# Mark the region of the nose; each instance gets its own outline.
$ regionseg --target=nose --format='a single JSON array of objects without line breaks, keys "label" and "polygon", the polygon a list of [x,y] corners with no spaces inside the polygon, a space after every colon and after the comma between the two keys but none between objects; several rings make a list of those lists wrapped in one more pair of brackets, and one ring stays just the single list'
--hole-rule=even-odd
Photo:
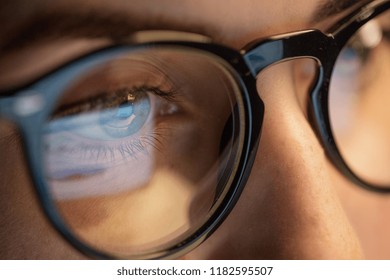
[{"label": "nose", "polygon": [[228,218],[212,236],[189,256],[196,258],[239,259],[346,259],[362,258],[358,239],[346,216],[338,198],[335,185],[328,173],[330,167],[325,154],[302,108],[295,84],[292,62],[275,65],[260,74],[257,80],[257,89],[265,105],[265,113],[259,149],[247,184],[236,206]]}]

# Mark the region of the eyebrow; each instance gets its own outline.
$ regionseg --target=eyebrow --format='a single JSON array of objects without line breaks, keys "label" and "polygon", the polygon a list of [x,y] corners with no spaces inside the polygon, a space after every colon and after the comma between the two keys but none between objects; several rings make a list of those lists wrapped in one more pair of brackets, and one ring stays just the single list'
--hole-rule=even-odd
[{"label": "eyebrow", "polygon": [[62,38],[108,38],[114,41],[122,40],[138,30],[149,30],[162,29],[191,32],[206,35],[212,37],[218,33],[212,31],[212,28],[199,25],[182,24],[178,25],[175,21],[161,15],[144,17],[130,10],[123,12],[104,10],[100,10],[93,13],[87,10],[81,10],[76,12],[69,10],[59,10],[34,16],[26,21],[18,28],[17,32],[13,32],[6,40],[0,40],[0,52],[18,49],[30,45],[34,42]]},{"label": "eyebrow", "polygon": [[[195,25],[182,23],[178,25],[177,22],[171,21],[168,17],[158,16],[153,21],[152,17],[142,17],[136,13],[129,10],[125,13],[101,10],[95,13],[87,10],[74,11],[65,9],[38,15],[31,18],[22,25],[18,30],[20,32],[7,32],[10,36],[5,40],[0,40],[0,52],[14,50],[25,47],[33,42],[44,40],[49,40],[63,37],[82,38],[99,38],[104,37],[117,41],[127,37],[132,33],[139,30],[157,29],[168,29],[198,33],[214,38],[219,36],[219,33],[210,26]],[[312,17],[312,23],[317,23],[359,4],[364,4],[373,0],[360,1],[352,0],[322,0]]]},{"label": "eyebrow", "polygon": [[364,0],[360,1],[352,0],[327,0],[321,2],[318,7],[313,14],[311,22],[316,23],[317,23],[335,15],[339,14],[344,11],[348,10],[348,9],[358,5],[362,6],[368,3],[373,1],[371,0]]}]

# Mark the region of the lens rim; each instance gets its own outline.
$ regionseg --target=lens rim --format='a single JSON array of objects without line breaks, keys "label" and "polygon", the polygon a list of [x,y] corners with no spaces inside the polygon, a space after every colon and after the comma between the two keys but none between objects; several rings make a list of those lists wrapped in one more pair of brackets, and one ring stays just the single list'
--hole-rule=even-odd
[{"label": "lens rim", "polygon": [[372,19],[390,10],[390,1],[375,1],[365,6],[357,9],[349,16],[338,22],[329,32],[334,39],[332,44],[329,45],[329,50],[327,55],[323,57],[318,57],[321,62],[321,74],[324,78],[319,81],[311,95],[312,108],[311,113],[313,116],[316,128],[328,155],[337,168],[351,181],[361,187],[370,191],[381,193],[390,193],[390,186],[384,186],[372,184],[366,181],[355,173],[349,166],[343,157],[336,142],[331,124],[329,109],[329,93],[331,80],[336,62],[342,50],[358,30],[365,24]]},{"label": "lens rim", "polygon": [[[140,43],[136,42],[116,45],[101,49],[80,57],[52,71],[35,81],[16,90],[17,92],[15,102],[25,95],[35,92],[44,98],[45,104],[41,111],[27,117],[14,119],[20,128],[23,135],[23,144],[32,178],[42,207],[50,221],[63,237],[79,250],[88,256],[101,259],[167,259],[176,258],[197,246],[215,231],[235,205],[247,181],[258,145],[264,109],[263,103],[256,92],[255,80],[249,71],[239,52],[226,47],[201,40],[196,41],[179,40],[167,40],[144,42]],[[162,47],[185,48],[205,52],[215,56],[226,63],[224,67],[228,69],[233,78],[237,81],[237,85],[241,92],[243,121],[244,125],[243,130],[242,150],[237,166],[237,170],[225,195],[215,210],[201,226],[188,237],[166,248],[157,248],[156,251],[135,255],[117,255],[98,250],[84,243],[73,233],[59,213],[45,180],[43,164],[43,137],[42,133],[45,122],[55,108],[57,100],[62,96],[61,94],[70,82],[86,69],[117,53],[134,50],[138,48],[152,48]]]}]

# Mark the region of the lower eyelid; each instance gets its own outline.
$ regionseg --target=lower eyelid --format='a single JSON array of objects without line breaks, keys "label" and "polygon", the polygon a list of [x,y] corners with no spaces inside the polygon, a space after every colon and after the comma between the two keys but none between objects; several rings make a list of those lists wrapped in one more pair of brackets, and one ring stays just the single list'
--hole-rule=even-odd
[{"label": "lower eyelid", "polygon": [[71,144],[67,143],[52,152],[48,151],[45,160],[48,167],[48,178],[60,180],[66,178],[81,176],[91,176],[105,171],[122,164],[131,162],[136,163],[143,157],[150,157],[150,149],[157,150],[161,142],[161,133],[157,135],[153,134],[141,137],[145,139],[128,139],[114,145],[95,145],[88,144],[83,146],[76,142]]},{"label": "lower eyelid", "polygon": [[[55,133],[51,135],[46,134],[45,144],[46,142],[48,147],[59,151],[67,149],[72,153],[77,154],[83,150],[91,154],[95,155],[108,147],[109,147],[113,150],[118,149],[125,142],[133,142],[147,134],[149,129],[149,131],[156,129],[151,127],[147,127],[149,128],[144,128],[135,135],[129,136],[124,138],[107,140],[100,140],[94,139],[87,137],[68,131],[63,131]],[[50,146],[51,143],[57,143],[54,145]]]},{"label": "lower eyelid", "polygon": [[[114,65],[116,61],[111,62],[101,66],[96,69],[92,70],[73,82],[66,90],[61,101],[61,104],[66,104],[79,103],[84,100],[90,100],[100,93],[107,93],[114,92],[119,89],[126,89],[130,90],[144,89],[146,90],[154,88],[160,90],[167,98],[171,98],[177,90],[176,86],[166,73],[151,63],[143,62],[141,66],[137,66],[141,61],[137,59],[118,59],[119,65]],[[131,65],[133,71],[123,71],[124,67],[120,65],[122,63],[136,63]]]}]

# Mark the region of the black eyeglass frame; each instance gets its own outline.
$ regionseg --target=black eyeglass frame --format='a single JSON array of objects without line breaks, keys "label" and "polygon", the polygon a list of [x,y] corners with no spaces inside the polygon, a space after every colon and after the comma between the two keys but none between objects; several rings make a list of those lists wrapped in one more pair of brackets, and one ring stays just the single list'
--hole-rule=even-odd
[{"label": "black eyeglass frame", "polygon": [[[117,45],[98,50],[71,61],[40,78],[26,85],[15,90],[0,93],[4,98],[0,98],[0,114],[14,122],[20,130],[22,137],[22,142],[28,165],[31,178],[32,178],[42,207],[49,220],[65,239],[87,256],[102,259],[115,259],[123,257],[96,250],[83,242],[70,230],[56,208],[55,204],[52,199],[43,173],[42,138],[43,125],[53,112],[62,93],[69,83],[93,65],[98,65],[107,57],[114,58],[116,53],[120,54],[138,49],[151,47],[155,48],[162,47],[188,48],[205,52],[212,54],[221,59],[227,65],[226,70],[234,70],[232,76],[236,81],[242,95],[243,115],[245,125],[241,155],[237,164],[237,170],[231,183],[218,206],[205,223],[189,237],[177,244],[148,253],[130,257],[138,259],[160,259],[177,257],[194,248],[202,242],[213,232],[232,209],[240,195],[248,177],[256,154],[264,111],[264,106],[256,92],[255,79],[250,73],[241,55],[236,51],[223,46],[211,43],[210,39],[195,34],[171,33],[161,32],[150,34],[142,32],[133,36],[132,43]],[[38,111],[31,114],[21,115],[15,109],[18,103],[35,94],[42,96],[46,103]],[[182,37],[182,41],[170,41],[171,36]],[[146,39],[152,37],[160,36],[160,41],[150,41]],[[88,61],[92,61],[91,65]]]},{"label": "black eyeglass frame", "polygon": [[[356,31],[369,21],[386,11],[390,8],[390,1],[386,0],[374,1],[357,9],[334,25],[326,34],[316,30],[309,30],[272,37],[266,40],[262,40],[252,43],[245,48],[250,50],[245,52],[244,57],[253,75],[256,75],[268,66],[292,59],[305,58],[309,58],[317,61],[318,71],[316,81],[313,85],[311,90],[309,112],[317,133],[328,155],[337,168],[351,181],[357,185],[370,191],[381,193],[390,193],[390,185],[386,188],[382,186],[371,184],[359,177],[348,167],[339,150],[332,131],[329,115],[329,90],[331,78],[336,61],[341,51]],[[274,55],[263,56],[263,53],[268,54],[274,50]]]},{"label": "black eyeglass frame", "polygon": [[[191,236],[180,243],[148,255],[137,256],[137,258],[174,258],[196,247],[215,231],[233,208],[239,197],[248,179],[258,146],[264,112],[264,105],[256,90],[256,76],[266,68],[277,63],[300,58],[311,58],[317,62],[318,69],[317,76],[310,95],[310,111],[312,115],[315,128],[328,155],[339,170],[354,183],[368,190],[383,193],[390,193],[390,188],[372,185],[359,178],[347,165],[340,153],[335,142],[329,120],[328,99],[329,86],[334,66],[340,52],[354,33],[367,22],[390,8],[390,0],[378,0],[358,8],[338,22],[326,33],[316,30],[305,30],[271,37],[252,42],[240,51],[235,50],[213,43],[202,36],[191,40],[173,39],[155,40],[137,43],[136,47],[161,46],[182,46],[209,52],[221,58],[235,70],[235,77],[241,88],[245,114],[245,125],[244,147],[233,183],[220,205],[208,220]],[[108,50],[128,46],[135,47],[134,43],[127,43],[101,50],[74,60],[56,69],[35,81],[21,87],[0,93],[0,114],[16,123],[22,132],[23,143],[31,176],[44,211],[57,230],[73,245],[86,255],[97,258],[118,258],[103,252],[99,252],[80,241],[71,233],[57,212],[48,193],[46,183],[43,178],[40,148],[42,141],[39,128],[50,113],[53,107],[45,106],[40,112],[25,116],[17,115],[13,109],[18,99],[23,98],[20,94],[51,75],[59,72],[80,60]],[[56,100],[48,90],[44,97],[54,106]]]}]

